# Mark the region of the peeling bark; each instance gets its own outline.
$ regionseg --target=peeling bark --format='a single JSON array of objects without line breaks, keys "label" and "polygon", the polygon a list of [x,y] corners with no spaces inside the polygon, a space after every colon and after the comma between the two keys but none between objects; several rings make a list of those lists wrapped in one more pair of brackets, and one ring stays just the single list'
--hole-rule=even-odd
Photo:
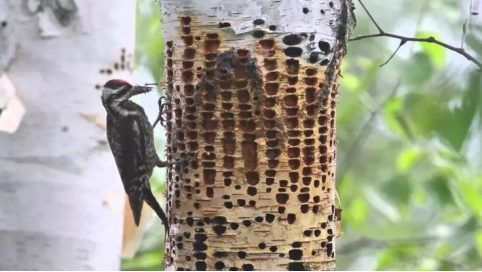
[{"label": "peeling bark", "polygon": [[335,114],[341,60],[346,50],[346,40],[351,30],[350,3],[344,0],[332,1],[190,1],[166,0],[161,2],[163,32],[166,43],[165,61],[166,93],[171,106],[167,114],[167,148],[169,160],[177,160],[190,155],[199,159],[190,163],[181,177],[180,168],[176,167],[168,169],[168,205],[171,227],[166,245],[165,270],[333,270],[335,266],[335,163],[336,159]]}]

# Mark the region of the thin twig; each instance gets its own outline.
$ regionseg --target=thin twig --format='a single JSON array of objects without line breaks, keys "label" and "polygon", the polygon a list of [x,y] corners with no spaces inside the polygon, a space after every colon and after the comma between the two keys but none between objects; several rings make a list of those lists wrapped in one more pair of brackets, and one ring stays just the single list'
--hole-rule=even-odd
[{"label": "thin twig", "polygon": [[395,56],[398,51],[406,42],[405,40],[401,40],[400,44],[399,45],[392,55],[391,55],[387,61],[379,66],[380,67],[382,67],[389,63],[394,56]]},{"label": "thin twig", "polygon": [[463,48],[459,48],[445,43],[438,40],[432,36],[424,38],[408,37],[390,33],[385,32],[379,25],[365,6],[361,0],[358,0],[361,5],[377,28],[379,32],[378,34],[374,34],[362,35],[352,38],[348,41],[356,41],[369,38],[384,37],[388,37],[398,39],[404,42],[422,42],[433,43],[439,45],[457,53],[463,56],[467,59],[475,64],[482,69],[482,63],[474,57],[466,52]]},{"label": "thin twig", "polygon": [[[375,120],[381,112],[384,107],[392,98],[396,96],[398,92],[401,85],[402,81],[401,77],[399,77],[392,91],[388,97],[372,112],[368,120],[364,124],[360,132],[356,137],[352,144],[343,158],[340,163],[340,175],[339,182],[343,181],[344,176],[348,173],[356,160],[357,154],[359,154],[364,145],[364,142],[368,137],[371,133],[373,129],[373,124]],[[416,26],[417,31],[422,21],[423,15],[425,11],[428,6],[426,0],[422,6]],[[410,49],[410,54],[412,54],[414,47],[412,43]]]}]

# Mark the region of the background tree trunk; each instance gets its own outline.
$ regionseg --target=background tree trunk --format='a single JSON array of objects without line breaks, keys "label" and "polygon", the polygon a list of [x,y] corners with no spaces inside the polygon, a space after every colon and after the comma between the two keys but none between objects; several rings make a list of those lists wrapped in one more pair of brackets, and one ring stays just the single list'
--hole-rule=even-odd
[{"label": "background tree trunk", "polygon": [[161,4],[163,32],[166,44],[165,61],[168,100],[172,105],[168,114],[167,133],[168,159],[177,160],[188,155],[197,156],[198,162],[192,162],[181,177],[179,168],[169,168],[168,173],[168,209],[172,226],[166,245],[165,268],[171,270],[181,269],[204,270],[331,270],[335,268],[335,163],[336,159],[335,110],[341,59],[345,52],[346,41],[350,28],[350,7],[348,1],[201,1],[163,0]]},{"label": "background tree trunk", "polygon": [[0,270],[119,270],[122,233],[124,194],[121,182],[112,156],[108,150],[104,128],[105,113],[100,100],[100,88],[106,80],[115,77],[129,78],[134,41],[135,19],[135,1],[58,0],[44,1],[22,0],[0,0],[0,74],[9,79],[26,108],[26,114],[17,131],[11,135],[0,131]]}]

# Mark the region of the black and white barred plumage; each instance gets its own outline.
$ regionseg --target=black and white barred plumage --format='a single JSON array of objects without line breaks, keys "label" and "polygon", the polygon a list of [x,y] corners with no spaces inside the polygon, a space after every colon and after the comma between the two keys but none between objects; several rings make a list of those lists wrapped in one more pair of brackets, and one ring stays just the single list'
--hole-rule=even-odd
[{"label": "black and white barred plumage", "polygon": [[123,80],[110,80],[104,86],[102,94],[102,101],[107,113],[107,138],[116,162],[125,190],[128,195],[131,207],[136,225],[139,225],[142,207],[144,200],[153,209],[160,218],[165,226],[168,227],[168,220],[164,212],[155,198],[151,190],[149,180],[155,166],[164,167],[172,163],[161,162],[155,150],[153,136],[153,129],[142,107],[128,99],[137,94],[149,92],[151,89],[148,87],[134,86]]}]

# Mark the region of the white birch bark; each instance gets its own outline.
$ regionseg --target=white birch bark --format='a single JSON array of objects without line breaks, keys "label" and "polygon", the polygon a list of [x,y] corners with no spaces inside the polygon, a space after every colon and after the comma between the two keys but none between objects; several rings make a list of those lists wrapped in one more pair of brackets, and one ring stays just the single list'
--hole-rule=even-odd
[{"label": "white birch bark", "polygon": [[175,160],[188,155],[197,156],[198,161],[192,163],[181,176],[179,168],[171,167],[168,172],[168,209],[171,225],[166,245],[165,270],[333,270],[335,266],[335,239],[339,214],[335,206],[336,141],[335,134],[335,118],[341,59],[345,53],[352,22],[350,0],[306,0],[238,1],[215,0],[205,1],[179,0],[162,0],[161,4],[163,35],[165,41],[166,95],[172,106],[167,112],[167,142],[168,158]]},{"label": "white birch bark", "polygon": [[119,270],[122,237],[124,193],[113,158],[109,151],[103,126],[105,115],[100,98],[100,87],[107,80],[114,77],[122,77],[129,81],[131,61],[130,57],[134,50],[135,14],[135,1],[98,0],[21,0],[0,0],[0,74],[9,78],[26,109],[26,113],[15,133],[0,132],[0,270]]}]

